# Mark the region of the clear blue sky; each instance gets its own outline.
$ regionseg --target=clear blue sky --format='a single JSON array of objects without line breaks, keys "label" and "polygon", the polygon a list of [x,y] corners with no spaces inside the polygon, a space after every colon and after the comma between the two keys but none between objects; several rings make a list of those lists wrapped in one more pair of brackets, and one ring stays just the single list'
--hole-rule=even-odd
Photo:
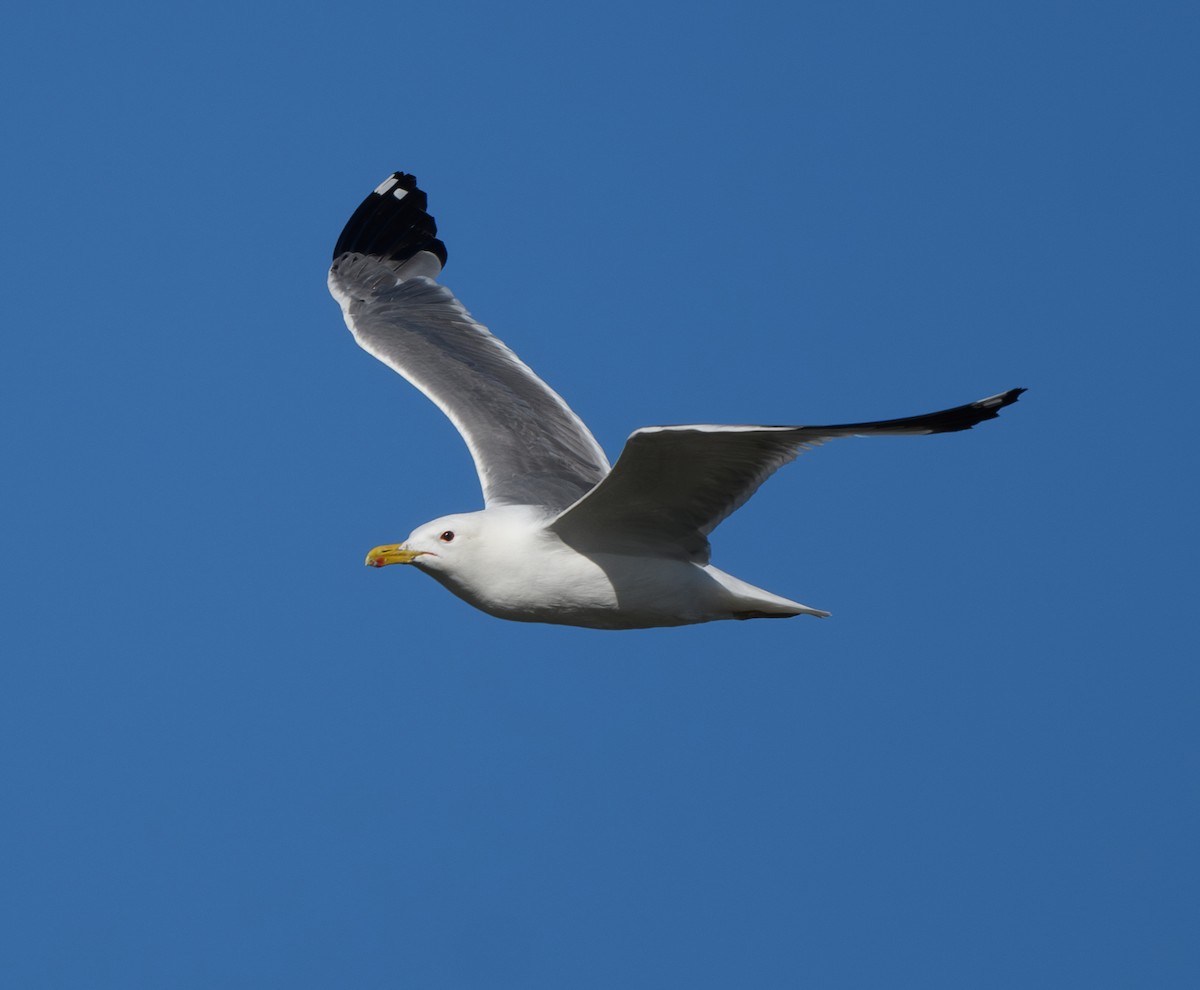
[{"label": "clear blue sky", "polygon": [[[590,6],[509,4],[28,5],[7,15],[0,43],[6,146],[0,166],[6,299],[0,407],[5,459],[0,687],[0,972],[20,988],[1196,987],[1198,973],[1195,377],[1197,364],[1197,10],[1186,3],[612,3]],[[634,427],[672,422],[832,422],[920,413],[1021,385],[1031,390],[999,419],[964,435],[834,443],[785,468],[714,537],[718,566],[835,615],[619,634],[503,623],[473,611],[417,572],[363,568],[364,551],[444,512],[480,506],[466,448],[431,404],[355,346],[324,286],[331,245],[360,198],[395,168],[419,175],[450,251],[445,282],[570,402],[613,456]]]}]

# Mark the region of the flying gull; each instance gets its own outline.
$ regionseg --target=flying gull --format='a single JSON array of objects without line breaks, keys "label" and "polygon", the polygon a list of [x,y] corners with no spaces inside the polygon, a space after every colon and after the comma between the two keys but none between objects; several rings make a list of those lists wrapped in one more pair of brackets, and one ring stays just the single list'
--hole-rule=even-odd
[{"label": "flying gull", "polygon": [[614,467],[577,414],[503,343],[475,320],[447,288],[436,281],[448,257],[414,176],[396,172],[376,188],[351,216],[334,249],[328,285],[359,345],[416,386],[448,416],[465,440],[480,478],[485,509],[441,517],[416,528],[404,543],[378,546],[367,555],[367,565],[412,564],[470,604],[498,618],[609,629],[673,626],[723,619],[775,618],[830,614],[749,585],[710,564],[709,536],[719,523],[744,504],[773,472],[806,450],[838,437],[923,435],[969,429],[1018,399],[1020,387],[944,411],[892,420],[828,426],[689,425],[642,427],[631,435]]}]

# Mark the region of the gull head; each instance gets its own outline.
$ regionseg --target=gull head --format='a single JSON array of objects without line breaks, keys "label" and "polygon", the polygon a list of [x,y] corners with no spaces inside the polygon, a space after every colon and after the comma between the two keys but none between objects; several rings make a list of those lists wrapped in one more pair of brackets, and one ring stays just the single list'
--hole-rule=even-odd
[{"label": "gull head", "polygon": [[[404,543],[377,546],[366,556],[365,565],[380,568],[393,564],[412,564],[469,603],[488,612],[514,618],[525,618],[546,593],[546,583],[574,583],[578,567],[603,577],[597,568],[566,548],[546,527],[547,511],[531,506],[500,506],[473,512],[444,516],[416,528]],[[568,573],[559,573],[565,564]]]},{"label": "gull head", "polygon": [[423,569],[438,570],[466,554],[470,555],[470,545],[478,539],[481,527],[473,517],[478,513],[442,517],[416,528],[404,543],[383,545],[373,548],[366,556],[365,565],[378,568],[393,564],[416,564]]},{"label": "gull head", "polygon": [[526,528],[518,523],[524,518],[504,509],[493,509],[444,516],[417,527],[403,543],[377,546],[366,555],[365,565],[380,568],[393,564],[411,564],[434,575],[465,569],[469,570],[493,557],[508,557],[520,553],[521,547],[513,544],[513,538],[523,534]]}]

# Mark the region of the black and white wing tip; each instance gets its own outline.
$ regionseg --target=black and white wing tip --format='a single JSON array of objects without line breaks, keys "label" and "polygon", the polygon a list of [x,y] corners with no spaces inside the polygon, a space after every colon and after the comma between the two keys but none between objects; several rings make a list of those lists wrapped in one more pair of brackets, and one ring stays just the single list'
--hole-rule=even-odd
[{"label": "black and white wing tip", "polygon": [[1001,409],[1016,402],[1027,389],[1018,387],[965,405],[914,418],[926,425],[930,433],[953,432],[968,429],[988,419],[997,418]]},{"label": "black and white wing tip", "polygon": [[386,260],[393,269],[398,269],[419,252],[426,251],[436,256],[443,267],[447,262],[446,246],[437,236],[437,227],[433,217],[427,213],[427,195],[418,188],[416,178],[411,174],[395,172],[381,183],[360,205],[346,224],[334,248],[333,261],[350,252]]},{"label": "black and white wing tip", "polygon": [[904,435],[925,435],[966,430],[986,420],[997,418],[1001,409],[1015,402],[1026,388],[1015,388],[969,403],[931,413],[896,419],[860,423],[797,428],[818,441],[841,436]]}]

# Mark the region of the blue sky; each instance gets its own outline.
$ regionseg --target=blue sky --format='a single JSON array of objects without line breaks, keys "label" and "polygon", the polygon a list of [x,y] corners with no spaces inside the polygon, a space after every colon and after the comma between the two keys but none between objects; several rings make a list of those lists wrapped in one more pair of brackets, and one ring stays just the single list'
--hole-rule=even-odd
[{"label": "blue sky", "polygon": [[[518,2],[503,5],[243,4],[219,9],[51,4],[10,13],[0,45],[8,152],[0,163],[7,301],[0,408],[6,464],[0,683],[0,968],[20,987],[1192,987],[1197,983],[1195,457],[1189,426],[1197,358],[1197,12],[1187,3],[611,4],[586,9]],[[1025,385],[1022,402],[969,434],[831,444],[784,469],[714,535],[715,563],[748,581],[832,612],[834,617],[613,633],[497,622],[407,568],[364,569],[363,553],[442,513],[480,506],[466,448],[430,403],[355,346],[323,284],[333,242],[360,198],[395,168],[418,174],[450,252],[445,282],[569,401],[613,457],[636,426],[680,422],[824,423],[919,413]]]}]

